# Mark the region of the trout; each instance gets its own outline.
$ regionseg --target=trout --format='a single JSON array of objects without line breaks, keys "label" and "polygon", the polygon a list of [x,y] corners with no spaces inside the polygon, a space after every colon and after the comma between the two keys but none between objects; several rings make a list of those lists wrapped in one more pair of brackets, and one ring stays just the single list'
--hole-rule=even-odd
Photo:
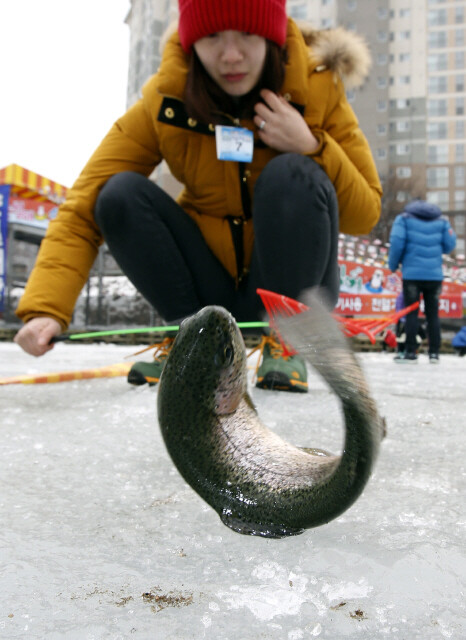
[{"label": "trout", "polygon": [[360,495],[370,476],[384,431],[384,427],[358,362],[332,316],[315,296],[308,302],[312,310],[279,321],[280,333],[321,375],[340,400],[345,426],[344,448],[341,457],[314,449],[304,449],[288,443],[263,424],[247,391],[246,351],[242,336],[233,317],[223,307],[209,306],[183,321],[161,376],[158,393],[158,420],[167,450],[182,477],[219,515],[223,523],[238,533],[274,538],[300,534],[306,529],[327,523],[347,510]]}]

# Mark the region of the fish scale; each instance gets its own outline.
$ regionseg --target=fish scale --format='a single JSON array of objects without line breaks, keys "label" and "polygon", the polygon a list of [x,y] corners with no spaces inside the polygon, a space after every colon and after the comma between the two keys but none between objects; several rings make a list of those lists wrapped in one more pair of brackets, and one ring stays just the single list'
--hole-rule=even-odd
[{"label": "fish scale", "polygon": [[158,420],[168,452],[182,477],[219,515],[223,523],[239,533],[275,538],[298,534],[306,529],[327,523],[348,509],[360,495],[370,476],[383,434],[383,424],[357,361],[331,315],[314,295],[309,301],[310,310],[279,321],[280,333],[321,375],[340,399],[345,426],[345,441],[342,456],[316,454],[288,443],[263,424],[247,392],[246,350],[240,331],[233,317],[222,307],[206,307],[182,323],[161,377],[158,394]]}]

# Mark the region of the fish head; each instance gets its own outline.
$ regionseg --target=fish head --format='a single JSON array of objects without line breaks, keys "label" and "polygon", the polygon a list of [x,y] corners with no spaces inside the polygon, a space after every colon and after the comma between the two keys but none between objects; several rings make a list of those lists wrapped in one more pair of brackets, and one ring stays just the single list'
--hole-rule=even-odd
[{"label": "fish head", "polygon": [[236,322],[230,313],[221,306],[207,306],[182,322],[164,369],[160,383],[163,390],[170,382],[184,393],[179,399],[191,397],[195,400],[197,406],[201,406],[218,415],[226,415],[234,412],[247,389],[246,356],[244,341]]}]

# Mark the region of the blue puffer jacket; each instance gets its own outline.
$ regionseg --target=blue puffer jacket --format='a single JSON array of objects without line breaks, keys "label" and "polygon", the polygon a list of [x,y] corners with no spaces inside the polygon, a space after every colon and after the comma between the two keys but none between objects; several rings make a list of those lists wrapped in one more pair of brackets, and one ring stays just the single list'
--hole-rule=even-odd
[{"label": "blue puffer jacket", "polygon": [[441,210],[435,205],[419,200],[407,205],[404,212],[395,218],[390,237],[389,268],[395,272],[401,263],[403,278],[411,280],[443,280],[442,259],[442,254],[450,253],[456,246],[456,236],[447,218],[443,216]]}]

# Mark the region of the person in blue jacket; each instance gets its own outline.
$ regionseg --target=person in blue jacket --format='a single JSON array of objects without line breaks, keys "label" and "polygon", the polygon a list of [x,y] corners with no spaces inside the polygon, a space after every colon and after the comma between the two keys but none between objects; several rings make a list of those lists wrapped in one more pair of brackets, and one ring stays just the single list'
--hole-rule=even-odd
[{"label": "person in blue jacket", "polygon": [[466,356],[466,324],[459,331],[452,339],[452,345],[460,357]]},{"label": "person in blue jacket", "polygon": [[[417,200],[407,205],[404,211],[396,217],[390,235],[389,267],[392,272],[396,271],[401,263],[403,283],[403,293],[405,305],[408,306],[420,300],[420,295],[423,294],[429,346],[429,359],[431,363],[438,363],[441,336],[438,309],[443,280],[442,255],[449,253],[456,247],[456,236],[447,218],[443,216],[440,208],[433,204]],[[405,357],[396,361],[413,363],[417,362],[416,347],[416,338],[418,326],[418,309],[406,315],[406,338]]]}]

